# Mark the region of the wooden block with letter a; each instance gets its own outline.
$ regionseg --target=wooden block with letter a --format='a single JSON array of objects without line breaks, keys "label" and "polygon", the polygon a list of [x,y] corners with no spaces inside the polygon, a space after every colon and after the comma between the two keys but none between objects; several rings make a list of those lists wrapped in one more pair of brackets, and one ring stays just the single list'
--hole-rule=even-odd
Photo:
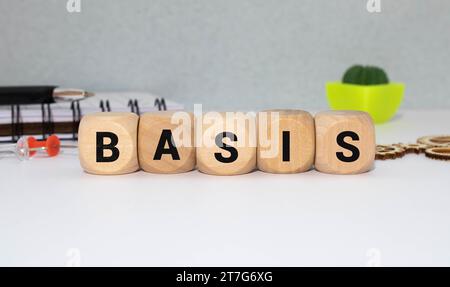
[{"label": "wooden block with letter a", "polygon": [[298,110],[266,110],[258,113],[258,140],[257,163],[258,169],[265,172],[276,173],[297,173],[306,171],[311,169],[314,162],[315,148],[315,141],[314,120],[309,112]]},{"label": "wooden block with letter a", "polygon": [[138,150],[140,167],[145,171],[155,173],[180,173],[190,171],[195,168],[194,124],[194,117],[192,113],[184,112],[162,111],[160,112],[151,112],[141,115],[139,125]]},{"label": "wooden block with letter a", "polygon": [[81,165],[86,172],[94,174],[111,175],[131,173],[139,169],[137,150],[137,130],[139,118],[135,113],[126,113],[106,112],[104,113],[96,113],[83,116],[80,123],[78,135],[79,156]]},{"label": "wooden block with letter a", "polygon": [[357,174],[366,172],[372,169],[374,163],[376,146],[374,126],[370,115],[364,112],[356,111],[328,111],[319,113],[315,116],[316,138],[316,147],[315,168],[321,172],[336,174]]},{"label": "wooden block with letter a", "polygon": [[224,113],[210,112],[196,118],[196,124],[197,166],[200,172],[215,175],[233,175],[244,174],[253,171],[256,167],[256,125],[255,116],[251,114],[246,114],[239,112],[230,112]]}]

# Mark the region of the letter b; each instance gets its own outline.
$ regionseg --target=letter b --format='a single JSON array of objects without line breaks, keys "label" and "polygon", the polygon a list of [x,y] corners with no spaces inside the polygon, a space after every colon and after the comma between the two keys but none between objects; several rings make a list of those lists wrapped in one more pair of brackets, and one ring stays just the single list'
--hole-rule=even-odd
[{"label": "letter b", "polygon": [[81,165],[86,172],[94,174],[102,174],[106,175],[123,174],[133,172],[139,169],[137,153],[137,138],[138,116],[133,113],[95,113],[83,116],[80,125],[78,134],[79,138],[78,144],[79,148],[79,156]]},{"label": "letter b", "polygon": [[[120,152],[116,147],[118,143],[118,138],[116,134],[111,132],[97,132],[96,135],[96,162],[113,162],[117,160],[119,158]],[[111,151],[111,156],[106,157],[104,154],[105,149]],[[104,141],[106,137],[110,140],[110,144],[105,144]]]}]

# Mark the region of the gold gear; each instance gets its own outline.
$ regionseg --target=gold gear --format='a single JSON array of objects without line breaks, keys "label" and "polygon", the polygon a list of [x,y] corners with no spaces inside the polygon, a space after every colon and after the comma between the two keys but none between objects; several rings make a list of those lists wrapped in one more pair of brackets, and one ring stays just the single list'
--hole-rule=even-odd
[{"label": "gold gear", "polygon": [[417,143],[422,144],[428,145],[432,147],[446,147],[450,146],[450,135],[442,135],[440,136],[426,136],[422,137],[417,140]]},{"label": "gold gear", "polygon": [[443,160],[450,160],[450,146],[446,146],[448,147],[434,147],[430,148],[425,151],[425,155],[430,158],[434,159]]},{"label": "gold gear", "polygon": [[398,143],[400,144],[395,144],[393,145],[401,147],[406,150],[405,151],[406,154],[414,153],[417,154],[424,153],[426,149],[427,149],[433,146],[431,146],[426,144],[419,143],[415,144],[408,144]]},{"label": "gold gear", "polygon": [[406,151],[403,147],[395,145],[377,145],[376,148],[376,155],[375,159],[380,160],[394,159],[403,157],[405,155]]}]

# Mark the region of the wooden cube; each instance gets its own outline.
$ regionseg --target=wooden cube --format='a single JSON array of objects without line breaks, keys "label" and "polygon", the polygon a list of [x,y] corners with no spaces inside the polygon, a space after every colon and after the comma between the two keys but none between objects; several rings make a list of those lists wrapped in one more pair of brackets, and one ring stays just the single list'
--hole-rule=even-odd
[{"label": "wooden cube", "polygon": [[366,172],[372,169],[374,163],[376,146],[374,126],[370,115],[364,112],[354,111],[328,111],[319,113],[315,116],[316,138],[316,147],[315,168],[321,172],[336,174],[357,174]]},{"label": "wooden cube", "polygon": [[258,113],[258,134],[257,165],[259,170],[272,173],[298,173],[310,170],[314,162],[315,150],[315,135],[314,120],[312,116],[307,112],[299,110],[266,110]]},{"label": "wooden cube", "polygon": [[194,117],[192,113],[179,111],[177,112],[165,111],[163,112],[151,112],[141,115],[139,125],[138,147],[139,161],[141,168],[145,171],[155,173],[180,173],[190,171],[195,168],[194,124]]},{"label": "wooden cube", "polygon": [[210,112],[196,118],[196,124],[197,166],[200,172],[215,175],[233,175],[244,174],[253,171],[256,166],[256,123],[255,116],[242,113],[224,113]]},{"label": "wooden cube", "polygon": [[79,155],[81,166],[86,172],[94,174],[111,175],[131,173],[139,169],[137,150],[137,130],[139,117],[133,113],[126,113],[106,112],[104,113],[96,113],[83,116],[79,126],[78,137]]}]

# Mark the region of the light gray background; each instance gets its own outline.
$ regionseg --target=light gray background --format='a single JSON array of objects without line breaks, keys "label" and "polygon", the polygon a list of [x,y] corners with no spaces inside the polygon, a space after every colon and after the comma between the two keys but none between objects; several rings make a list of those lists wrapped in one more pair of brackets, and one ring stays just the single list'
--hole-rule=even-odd
[{"label": "light gray background", "polygon": [[189,108],[195,103],[203,103],[206,109],[259,109],[273,107],[294,107],[308,109],[323,109],[327,107],[324,89],[325,82],[340,79],[343,72],[348,66],[355,63],[372,64],[384,67],[392,80],[406,82],[407,90],[403,108],[433,108],[450,107],[450,57],[450,0],[381,0],[382,12],[378,14],[367,13],[365,0],[184,0],[82,0],[82,12],[71,14],[66,11],[66,0],[0,0],[0,85],[27,84],[56,84],[69,87],[79,87],[97,91],[149,91],[179,101]]}]

